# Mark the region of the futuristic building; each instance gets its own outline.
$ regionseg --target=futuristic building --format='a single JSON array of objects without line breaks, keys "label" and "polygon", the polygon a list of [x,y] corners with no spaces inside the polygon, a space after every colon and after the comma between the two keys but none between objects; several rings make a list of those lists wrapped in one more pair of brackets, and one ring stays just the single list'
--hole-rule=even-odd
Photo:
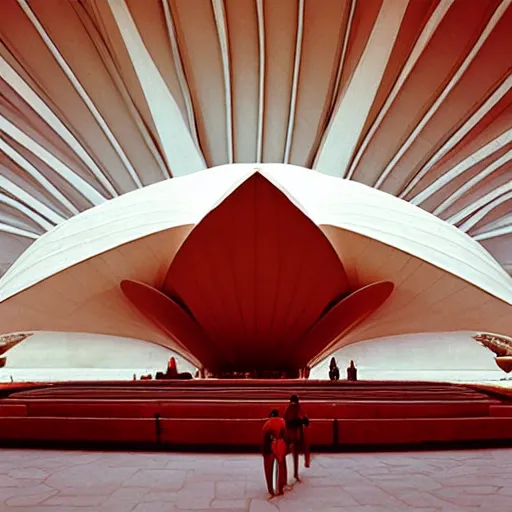
[{"label": "futuristic building", "polygon": [[357,182],[326,176],[314,171],[284,164],[241,164],[223,166],[156,184],[112,200],[70,219],[36,241],[5,274],[0,282],[0,331],[28,330],[89,332],[149,340],[169,347],[196,365],[215,371],[282,371],[290,375],[315,364],[342,346],[363,340],[404,333],[468,330],[512,333],[512,279],[480,245],[458,229],[411,204]]},{"label": "futuristic building", "polygon": [[0,279],[0,334],[40,330],[94,333],[149,340],[172,348],[195,364],[219,370],[260,368],[293,372],[350,343],[396,334],[464,330],[512,335],[512,267],[512,56],[512,0],[98,0],[2,0],[0,8]]}]

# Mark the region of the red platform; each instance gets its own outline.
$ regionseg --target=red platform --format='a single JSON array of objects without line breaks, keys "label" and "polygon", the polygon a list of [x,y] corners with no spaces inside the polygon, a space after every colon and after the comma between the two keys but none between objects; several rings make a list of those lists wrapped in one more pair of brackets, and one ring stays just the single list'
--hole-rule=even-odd
[{"label": "red platform", "polygon": [[309,433],[313,446],[318,449],[341,450],[353,447],[394,447],[403,445],[420,447],[430,443],[451,445],[463,442],[512,442],[512,409],[507,398],[466,386],[452,384],[417,382],[346,382],[304,381],[198,380],[194,381],[95,382],[44,384],[0,389],[3,397],[0,401],[0,442],[4,445],[33,443],[83,447],[95,443],[111,446],[124,445],[174,449],[195,448],[203,450],[233,449],[252,450],[259,447],[262,425],[271,408],[277,407],[283,412],[291,393],[298,394],[311,421]]}]

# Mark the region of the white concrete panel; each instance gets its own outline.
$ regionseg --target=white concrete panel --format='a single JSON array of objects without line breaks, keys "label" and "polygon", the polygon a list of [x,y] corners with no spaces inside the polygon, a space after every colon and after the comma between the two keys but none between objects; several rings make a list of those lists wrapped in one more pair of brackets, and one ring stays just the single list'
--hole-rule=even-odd
[{"label": "white concrete panel", "polygon": [[[13,369],[55,369],[59,368],[76,369],[101,369],[157,368],[162,371],[166,369],[169,358],[174,354],[166,348],[153,343],[147,343],[132,339],[83,333],[38,332],[8,352],[7,363],[2,373],[7,373]],[[194,367],[179,357],[180,371],[192,371]]]}]

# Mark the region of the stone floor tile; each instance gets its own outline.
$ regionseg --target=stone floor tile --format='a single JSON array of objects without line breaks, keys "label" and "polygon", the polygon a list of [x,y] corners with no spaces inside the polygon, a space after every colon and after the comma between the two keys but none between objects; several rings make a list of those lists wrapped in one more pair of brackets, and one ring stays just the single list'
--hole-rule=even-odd
[{"label": "stone floor tile", "polygon": [[139,471],[138,468],[118,468],[103,467],[96,465],[79,465],[65,470],[59,470],[46,479],[46,484],[54,488],[62,490],[68,488],[92,488],[97,490],[100,494],[104,493],[111,493],[125,481]]},{"label": "stone floor tile", "polygon": [[178,496],[178,491],[151,491],[145,495],[142,499],[143,502],[163,502],[172,503],[176,501]]},{"label": "stone floor tile", "polygon": [[135,473],[127,480],[123,484],[124,487],[128,487],[132,486],[137,487],[146,487],[151,489],[172,490],[178,490],[182,488],[185,482],[187,472],[183,470],[171,469],[142,469]]},{"label": "stone floor tile", "polygon": [[106,496],[73,496],[57,495],[49,498],[45,500],[44,505],[79,507],[98,507],[106,500]]},{"label": "stone floor tile", "polygon": [[147,487],[140,486],[138,487],[122,487],[113,492],[110,496],[110,499],[114,500],[125,501],[141,501],[147,496],[150,491]]},{"label": "stone floor tile", "polygon": [[[5,500],[5,504],[9,507],[13,507],[26,506],[26,507],[39,505],[49,498],[50,498],[59,492],[55,490],[51,490],[49,491],[26,495],[20,495],[22,496],[15,495],[9,499]],[[0,508],[1,511],[1,505]]]},{"label": "stone floor tile", "polygon": [[267,500],[261,499],[254,499],[250,501],[249,512],[278,512],[279,508],[275,505]]},{"label": "stone floor tile", "polygon": [[207,509],[210,507],[210,503],[215,499],[215,489],[214,482],[206,482],[202,483],[185,484],[184,488],[180,490],[177,494],[176,504],[177,508],[188,510]]},{"label": "stone floor tile", "polygon": [[49,476],[49,472],[38,468],[24,468],[20,469],[16,469],[9,471],[8,475],[13,478],[18,479],[32,479],[39,480],[44,479]]},{"label": "stone floor tile", "polygon": [[[173,504],[165,503],[160,503],[154,502],[156,503],[141,503],[135,506],[132,512],[176,512],[180,509],[176,509]],[[101,510],[97,512],[102,512]]]},{"label": "stone floor tile", "polygon": [[232,455],[75,452],[31,450],[2,450],[0,454],[0,512],[178,512],[211,510],[238,512],[399,512],[403,511],[426,512],[510,512],[512,508],[512,449],[495,450],[400,453],[325,454],[315,456],[311,469],[301,471],[302,483],[295,483],[283,496],[268,500],[263,474],[261,457],[256,455]]},{"label": "stone floor tile", "polygon": [[215,482],[215,495],[216,499],[221,500],[240,500],[245,498],[246,483],[244,478],[244,481],[240,482],[236,481],[232,481],[224,482],[226,481]]},{"label": "stone floor tile", "polygon": [[393,496],[381,489],[377,487],[370,485],[349,486],[343,485],[342,489],[352,497],[359,505],[367,506],[387,506],[391,507],[393,504],[397,509],[404,505]]},{"label": "stone floor tile", "polygon": [[218,510],[218,509],[233,510],[246,510],[247,506],[247,503],[245,499],[213,499],[210,505],[210,508]]},{"label": "stone floor tile", "polygon": [[5,502],[10,499],[15,497],[32,496],[48,493],[53,494],[55,490],[47,485],[37,482],[32,481],[30,486],[18,487],[0,488],[0,507],[2,502]]}]

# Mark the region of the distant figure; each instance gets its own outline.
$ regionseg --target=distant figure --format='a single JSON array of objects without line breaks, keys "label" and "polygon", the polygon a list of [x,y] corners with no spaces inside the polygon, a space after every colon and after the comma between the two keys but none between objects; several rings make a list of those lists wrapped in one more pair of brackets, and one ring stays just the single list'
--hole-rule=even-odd
[{"label": "distant figure", "polygon": [[306,431],[309,424],[309,420],[305,414],[301,406],[297,395],[290,396],[290,403],[286,410],[284,417],[286,424],[287,437],[293,457],[294,471],[294,478],[300,482],[299,473],[299,457],[300,453],[304,453],[305,467],[309,469],[310,463],[310,451],[309,442]]},{"label": "distant figure", "polygon": [[178,374],[176,361],[174,357],[169,358],[167,373],[167,378],[172,379],[178,378]]},{"label": "distant figure", "polygon": [[340,374],[339,369],[337,365],[336,360],[333,356],[330,361],[329,370],[329,379],[332,381],[338,381],[340,377]]},{"label": "distant figure", "polygon": [[299,370],[299,374],[300,378],[308,379],[310,374],[310,368],[307,366]]},{"label": "distant figure", "polygon": [[349,367],[347,369],[347,380],[350,381],[357,381],[357,368],[356,368],[353,360],[351,360],[350,363]]},{"label": "distant figure", "polygon": [[284,419],[279,417],[279,413],[277,409],[273,409],[269,414],[269,418],[265,423],[262,430],[263,436],[263,447],[262,451],[264,463],[264,470],[267,487],[270,494],[274,496],[275,494],[272,483],[273,477],[273,468],[274,460],[277,460],[279,470],[278,474],[277,493],[279,495],[283,494],[287,479],[286,455],[288,450],[286,434],[286,424]]}]

